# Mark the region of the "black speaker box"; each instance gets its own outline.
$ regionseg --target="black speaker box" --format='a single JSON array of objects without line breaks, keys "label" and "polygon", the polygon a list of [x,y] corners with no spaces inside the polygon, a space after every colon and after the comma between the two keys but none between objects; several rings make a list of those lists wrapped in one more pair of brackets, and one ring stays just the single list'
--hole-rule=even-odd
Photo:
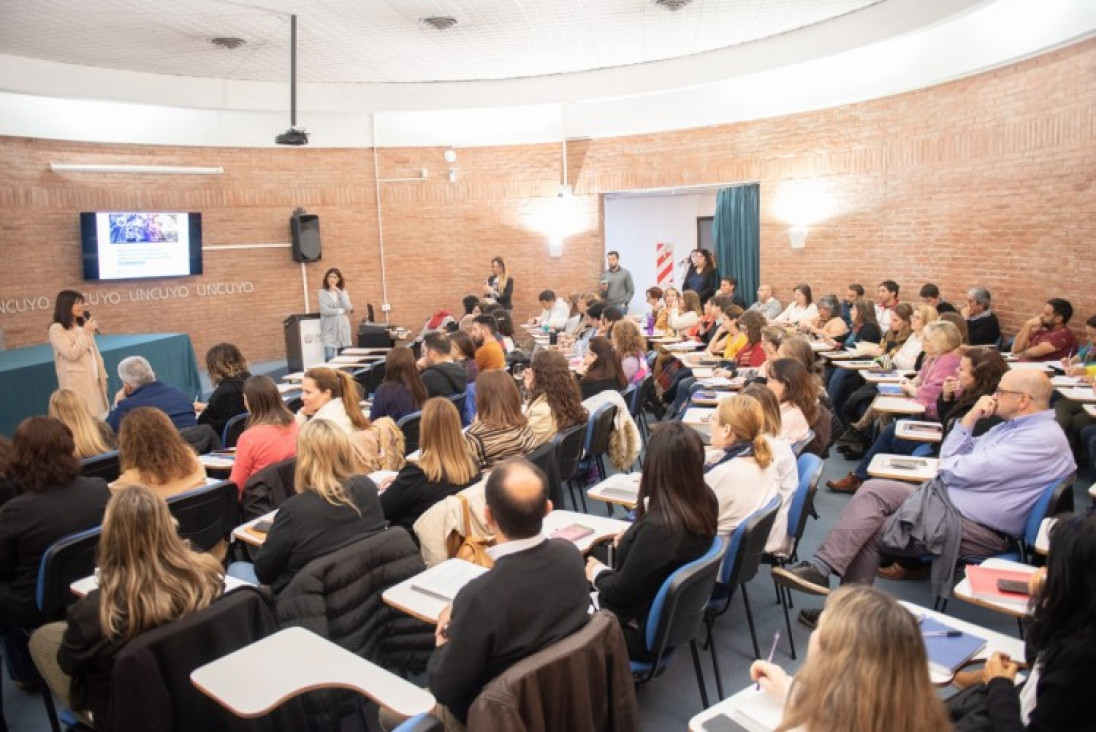
[{"label": "black speaker box", "polygon": [[358,324],[357,337],[357,347],[362,348],[391,348],[393,345],[393,340],[389,334],[387,326],[383,324],[366,323],[364,322]]},{"label": "black speaker box", "polygon": [[322,251],[320,233],[320,224],[318,215],[310,214],[298,214],[291,217],[290,222],[291,226],[292,254],[295,262],[314,262],[322,259]]}]

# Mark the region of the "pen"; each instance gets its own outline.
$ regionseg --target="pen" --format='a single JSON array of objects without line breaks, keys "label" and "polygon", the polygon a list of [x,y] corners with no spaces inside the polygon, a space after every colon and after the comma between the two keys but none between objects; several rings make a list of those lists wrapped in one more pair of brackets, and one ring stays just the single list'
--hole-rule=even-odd
[{"label": "pen", "polygon": [[[778,630],[774,635],[773,641],[767,661],[769,663],[771,663],[775,652],[776,647],[780,637],[780,633]],[[756,690],[760,691],[761,688],[759,679],[756,685]]]},{"label": "pen", "polygon": [[923,637],[942,637],[953,638],[962,636],[964,632],[957,630],[950,630],[948,631],[927,631],[922,633]]}]

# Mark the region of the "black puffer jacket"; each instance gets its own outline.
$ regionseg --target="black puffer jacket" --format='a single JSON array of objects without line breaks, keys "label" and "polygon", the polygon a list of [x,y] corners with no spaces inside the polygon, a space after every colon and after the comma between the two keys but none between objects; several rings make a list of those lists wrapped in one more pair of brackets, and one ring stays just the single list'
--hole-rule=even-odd
[{"label": "black puffer jacket", "polygon": [[296,457],[291,457],[268,466],[250,477],[243,488],[240,517],[241,523],[260,517],[278,508],[289,497],[295,495],[294,475],[296,466]]},{"label": "black puffer jacket", "polygon": [[[425,570],[418,548],[404,528],[392,527],[309,563],[277,597],[277,612],[281,627],[301,626],[370,661],[395,672],[419,673],[424,670],[434,646],[434,627],[383,603],[381,595],[384,590]],[[317,728],[336,729],[338,720],[350,713],[357,697],[349,691],[308,695],[309,719],[322,719]]]}]

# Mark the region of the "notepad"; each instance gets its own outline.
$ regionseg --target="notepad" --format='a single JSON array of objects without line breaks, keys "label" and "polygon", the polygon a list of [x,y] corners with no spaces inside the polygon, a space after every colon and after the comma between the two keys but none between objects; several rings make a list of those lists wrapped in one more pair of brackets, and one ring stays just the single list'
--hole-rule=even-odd
[{"label": "notepad", "polygon": [[[954,637],[948,637],[941,635],[923,638],[929,662],[930,670],[942,676],[951,676],[969,660],[986,646],[987,639],[974,634],[963,631],[961,635]],[[944,633],[958,629],[940,622],[932,618],[924,617],[919,620],[922,633]]]},{"label": "notepad", "polygon": [[764,729],[771,730],[777,728],[780,724],[784,714],[784,704],[763,690],[758,691],[754,690],[753,695],[745,698],[732,712],[732,718],[751,729]]},{"label": "notepad", "polygon": [[971,590],[971,594],[975,599],[992,602],[1010,607],[1018,611],[1026,611],[1029,603],[1029,596],[1003,592],[997,587],[998,580],[1002,579],[1018,581],[1026,584],[1030,577],[1030,573],[1022,571],[990,568],[973,565],[966,567],[966,574]]},{"label": "notepad", "polygon": [[573,543],[576,543],[582,539],[595,533],[593,528],[577,523],[573,523],[558,529],[551,534],[548,538],[557,538],[564,539]]},{"label": "notepad", "polygon": [[452,602],[461,589],[468,583],[488,570],[484,567],[479,566],[463,560],[449,560],[428,569],[414,578],[411,583],[412,590],[446,602]]},{"label": "notepad", "polygon": [[879,394],[887,396],[898,396],[904,393],[903,389],[900,385],[891,383],[881,383],[876,387]]}]

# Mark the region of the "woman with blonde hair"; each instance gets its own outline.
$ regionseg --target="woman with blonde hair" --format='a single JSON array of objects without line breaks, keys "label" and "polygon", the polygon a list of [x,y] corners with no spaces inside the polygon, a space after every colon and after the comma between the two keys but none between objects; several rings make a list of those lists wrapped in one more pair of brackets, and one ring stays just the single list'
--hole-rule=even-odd
[{"label": "woman with blonde hair", "polygon": [[209,424],[220,437],[226,423],[233,417],[246,412],[243,391],[244,382],[250,375],[248,363],[238,348],[230,343],[219,343],[210,348],[206,355],[206,365],[210,379],[215,388],[207,403],[195,402],[194,407],[198,415],[198,424]]},{"label": "woman with blonde hair", "polygon": [[761,383],[751,383],[739,392],[739,398],[753,398],[761,408],[763,417],[763,430],[770,445],[770,449],[773,455],[773,466],[777,475],[777,490],[781,498],[781,506],[765,547],[765,552],[787,558],[793,547],[793,541],[787,530],[788,523],[787,518],[799,480],[797,458],[787,440],[781,437],[782,423],[780,404],[773,392]]},{"label": "woman with blonde hair", "polygon": [[413,525],[421,515],[436,503],[478,481],[481,476],[479,466],[462,434],[460,413],[448,399],[436,397],[427,400],[423,407],[420,428],[420,455],[417,461],[409,461],[383,491],[379,500],[385,517],[392,525],[404,527],[414,538]]},{"label": "woman with blonde hair", "polygon": [[103,420],[94,417],[88,412],[87,405],[83,398],[71,389],[64,388],[54,391],[49,400],[48,415],[64,423],[72,432],[75,444],[75,457],[82,459],[102,454],[115,448],[117,443],[115,434]]},{"label": "woman with blonde hair", "polygon": [[315,420],[302,427],[299,435],[294,483],[297,493],[282,503],[253,565],[238,561],[229,566],[229,574],[248,581],[269,585],[275,594],[284,589],[299,571],[312,561],[386,528],[376,486],[367,475],[357,475],[353,450],[346,434],[329,420]]},{"label": "woman with blonde hair", "polygon": [[521,409],[521,398],[513,377],[504,370],[494,369],[480,373],[475,382],[476,396],[476,417],[465,433],[465,437],[480,467],[486,469],[508,458],[526,455],[537,447],[536,437]]},{"label": "woman with blonde hair", "polygon": [[543,349],[538,349],[523,374],[527,403],[522,408],[535,435],[538,446],[552,439],[562,430],[575,425],[585,423],[588,418],[588,411],[582,404],[582,396],[565,358],[560,352]]},{"label": "woman with blonde hair", "polygon": [[129,485],[140,484],[146,486],[163,499],[188,491],[205,484],[206,472],[191,446],[184,440],[165,413],[153,407],[139,407],[129,412],[122,424],[119,436],[119,459],[121,474],[110,486],[113,491]]},{"label": "woman with blonde hair", "polygon": [[248,378],[244,384],[244,403],[249,414],[245,429],[237,441],[236,452],[230,479],[236,486],[241,496],[248,479],[270,465],[294,456],[300,427],[281,397],[273,380],[267,375],[256,375]]},{"label": "woman with blonde hair", "polygon": [[509,276],[503,257],[497,256],[491,260],[492,273],[487,279],[483,288],[484,294],[488,301],[496,303],[501,307],[507,310],[512,310],[513,306],[512,301],[514,286],[514,281]]},{"label": "woman with blonde hair", "polygon": [[949,718],[931,683],[921,629],[915,616],[883,591],[867,585],[847,585],[829,594],[816,631],[810,637],[807,660],[793,679],[776,664],[758,660],[750,666],[750,675],[766,692],[786,703],[783,718],[776,732],[799,730],[813,732],[938,732],[951,729]]},{"label": "woman with blonde hair", "polygon": [[90,713],[98,729],[105,724],[111,692],[111,678],[114,662],[124,645],[145,632],[205,608],[223,592],[223,571],[219,562],[211,555],[192,552],[178,536],[175,523],[166,503],[145,486],[131,484],[113,495],[106,509],[98,551],[99,586],[69,608],[67,622],[52,623],[39,629],[30,640],[31,654],[54,694],[73,710]]},{"label": "woman with blonde hair", "polygon": [[705,464],[705,479],[719,501],[718,532],[726,536],[734,531],[743,519],[769,502],[778,493],[778,478],[771,444],[766,435],[764,414],[761,405],[751,397],[734,396],[723,399],[710,418],[711,446],[723,452]]},{"label": "woman with blonde hair", "polygon": [[370,425],[370,420],[362,411],[360,404],[361,395],[359,386],[349,374],[343,371],[324,367],[308,369],[302,378],[301,397],[303,405],[296,415],[297,422],[302,425],[311,420],[320,419],[331,421],[348,434],[354,431],[367,429]]}]

